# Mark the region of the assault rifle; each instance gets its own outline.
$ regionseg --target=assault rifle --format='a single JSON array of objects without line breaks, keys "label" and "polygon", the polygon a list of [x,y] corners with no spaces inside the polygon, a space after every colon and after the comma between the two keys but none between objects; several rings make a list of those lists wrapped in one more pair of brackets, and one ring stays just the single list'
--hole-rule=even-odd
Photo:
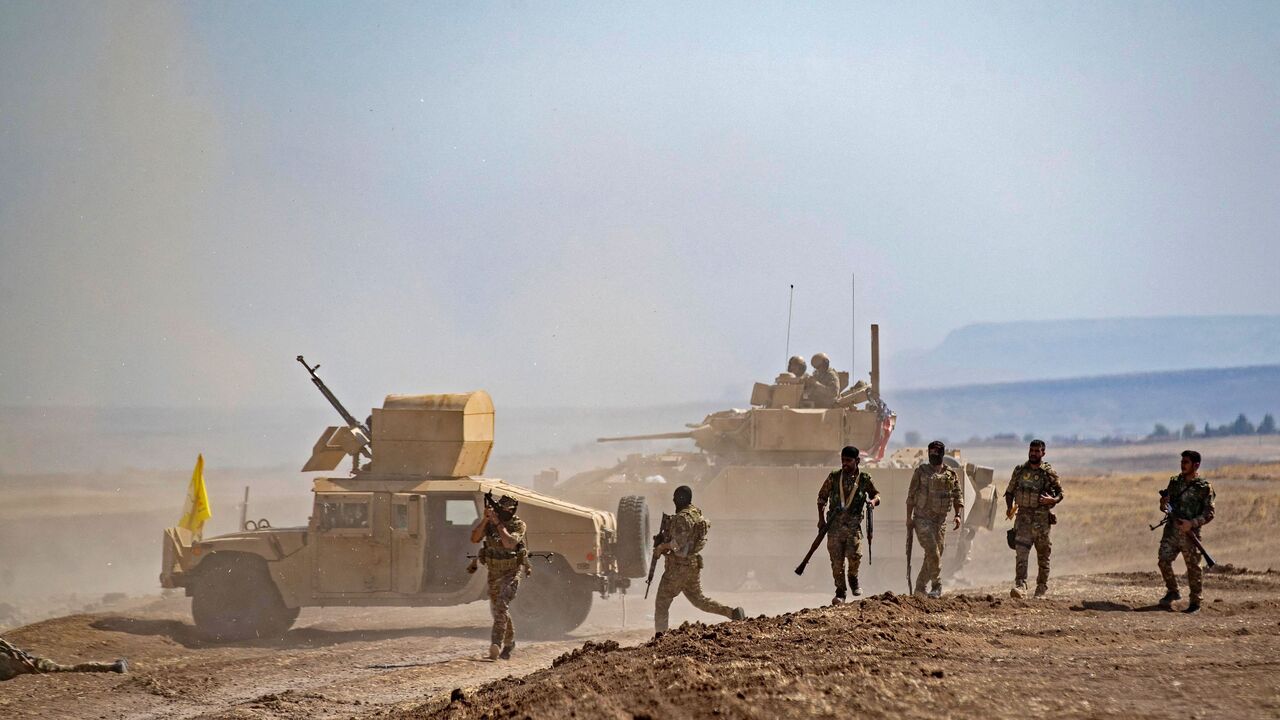
[{"label": "assault rifle", "polygon": [[646,589],[644,598],[647,599],[658,560],[661,554],[657,548],[670,540],[669,530],[672,517],[671,515],[664,513],[661,520],[659,532],[653,537],[654,549],[651,558],[646,583]]},{"label": "assault rifle", "polygon": [[795,574],[802,575],[808,563],[813,555],[821,544],[827,533],[830,522],[828,521],[822,525],[816,537],[807,553],[802,561],[795,570]]},{"label": "assault rifle", "polygon": [[872,564],[872,543],[874,531],[873,518],[873,511],[874,505],[870,502],[866,502],[866,524],[867,546],[867,553],[868,565]]},{"label": "assault rifle", "polygon": [[[1158,492],[1164,501],[1162,504],[1162,509],[1164,516],[1160,522],[1154,525],[1149,525],[1150,530],[1154,530],[1169,523],[1171,519],[1175,520],[1178,518],[1173,518],[1172,507],[1172,503],[1167,490],[1162,490]],[[1211,568],[1215,566],[1216,562],[1202,544],[1200,539],[1193,530],[1185,533],[1191,540],[1197,549],[1204,557],[1207,567]]]},{"label": "assault rifle", "polygon": [[27,668],[32,673],[39,673],[40,671],[30,654],[0,638],[0,654],[7,655]]},{"label": "assault rifle", "polygon": [[907,583],[907,594],[909,595],[913,593],[912,570],[913,537],[914,527],[908,528],[906,539],[906,563],[907,569],[906,573]]}]

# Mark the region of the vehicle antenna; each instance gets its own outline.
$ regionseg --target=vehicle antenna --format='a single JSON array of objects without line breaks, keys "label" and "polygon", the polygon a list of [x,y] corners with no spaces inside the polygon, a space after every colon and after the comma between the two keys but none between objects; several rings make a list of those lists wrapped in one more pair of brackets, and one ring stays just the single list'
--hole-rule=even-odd
[{"label": "vehicle antenna", "polygon": [[856,273],[851,272],[851,353],[849,373],[850,383],[857,377],[856,370],[856,338],[857,334],[856,317]]},{"label": "vehicle antenna", "polygon": [[791,329],[793,304],[794,298],[794,284],[791,284],[789,294],[788,318],[786,340],[786,359],[783,365],[786,368],[790,360],[790,355],[789,348]]}]

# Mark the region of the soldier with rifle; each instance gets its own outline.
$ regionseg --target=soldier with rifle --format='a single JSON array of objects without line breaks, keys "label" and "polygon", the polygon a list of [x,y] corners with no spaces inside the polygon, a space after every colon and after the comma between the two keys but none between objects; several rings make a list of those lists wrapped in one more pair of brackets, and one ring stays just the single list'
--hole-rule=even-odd
[{"label": "soldier with rifle", "polygon": [[[654,616],[656,632],[663,632],[668,629],[670,607],[675,597],[683,593],[697,609],[736,620],[745,619],[745,613],[742,607],[732,608],[706,597],[702,590],[700,576],[703,564],[700,552],[706,545],[709,526],[700,509],[692,504],[692,489],[687,486],[678,486],[672,498],[677,510],[673,517],[664,515],[663,527],[655,541],[662,540],[654,548],[654,561],[659,556],[666,556],[664,572],[657,591]],[[651,582],[653,569],[651,564],[649,579]]]},{"label": "soldier with rifle", "polygon": [[484,542],[478,558],[488,568],[488,593],[493,621],[489,660],[509,659],[514,648],[514,625],[509,608],[517,593],[523,569],[527,569],[528,556],[524,541],[527,528],[525,522],[516,516],[518,501],[511,496],[503,496],[495,501],[491,493],[486,493],[484,515],[472,529],[471,543]]},{"label": "soldier with rifle", "polygon": [[1211,567],[1215,564],[1200,542],[1200,529],[1214,519],[1215,493],[1210,483],[1198,475],[1201,459],[1200,452],[1185,449],[1181,454],[1181,473],[1171,478],[1166,489],[1160,491],[1160,509],[1167,517],[1151,529],[1164,525],[1164,529],[1158,552],[1158,566],[1168,590],[1158,603],[1161,608],[1172,609],[1172,603],[1181,598],[1172,563],[1180,553],[1185,560],[1190,596],[1189,604],[1183,612],[1194,613],[1200,609],[1202,597],[1202,571],[1200,563],[1202,555]]},{"label": "soldier with rifle", "polygon": [[31,654],[0,638],[0,681],[8,680],[22,674],[36,674],[66,672],[107,672],[124,673],[128,671],[128,662],[122,658],[111,663],[97,662],[88,662],[68,665],[60,664],[51,660]]},{"label": "soldier with rifle", "polygon": [[944,463],[945,447],[943,442],[936,440],[928,444],[928,462],[916,468],[911,479],[906,502],[908,534],[915,533],[924,554],[922,566],[914,585],[914,594],[922,597],[926,592],[926,584],[930,584],[927,596],[934,598],[941,597],[941,564],[948,511],[954,509],[954,529],[959,530],[963,513],[963,498],[959,479],[955,470]]},{"label": "soldier with rifle", "polygon": [[861,556],[861,526],[864,510],[880,504],[880,496],[869,474],[859,471],[859,450],[851,445],[841,450],[841,468],[830,473],[819,490],[817,498],[818,520],[817,525],[820,531],[825,529],[835,588],[832,604],[844,603],[846,596],[846,562],[848,586],[854,596],[861,595],[858,577]]}]

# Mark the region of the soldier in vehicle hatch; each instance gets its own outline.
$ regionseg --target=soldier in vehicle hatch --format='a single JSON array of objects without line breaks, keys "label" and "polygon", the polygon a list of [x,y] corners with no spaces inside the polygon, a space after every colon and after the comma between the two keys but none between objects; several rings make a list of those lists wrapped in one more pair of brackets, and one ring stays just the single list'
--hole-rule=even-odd
[{"label": "soldier in vehicle hatch", "polygon": [[1168,591],[1159,602],[1160,607],[1170,610],[1173,602],[1181,597],[1172,562],[1181,554],[1185,560],[1190,597],[1185,613],[1195,613],[1200,609],[1202,596],[1201,548],[1196,543],[1202,527],[1213,520],[1215,493],[1210,483],[1197,475],[1201,460],[1200,452],[1185,449],[1181,454],[1181,473],[1171,478],[1166,489],[1160,493],[1161,512],[1169,512],[1158,551],[1158,566]]},{"label": "soldier in vehicle hatch", "polygon": [[30,654],[0,638],[0,681],[8,680],[22,674],[36,674],[66,672],[107,672],[124,673],[128,671],[128,662],[122,658],[112,663],[96,662],[88,662],[69,665],[60,664],[46,658]]},{"label": "soldier in vehicle hatch", "polygon": [[[827,527],[827,543],[835,586],[835,594],[831,604],[840,604],[846,601],[846,562],[849,589],[855,597],[861,594],[858,577],[861,555],[862,522],[865,505],[878,506],[880,502],[879,494],[869,474],[859,471],[859,450],[851,445],[841,450],[841,468],[830,473],[822,485],[817,496],[818,528]],[[825,508],[830,500],[830,510]]]},{"label": "soldier in vehicle hatch", "polygon": [[487,566],[488,574],[488,594],[493,622],[489,652],[490,660],[509,659],[514,648],[514,625],[509,609],[518,589],[522,569],[527,562],[527,551],[524,544],[527,524],[515,515],[519,501],[509,496],[503,496],[491,505],[486,503],[484,514],[472,530],[471,539],[472,543],[483,542],[478,559]]},{"label": "soldier in vehicle hatch", "polygon": [[840,381],[839,376],[830,366],[830,361],[826,353],[817,353],[810,359],[813,371],[806,381],[805,397],[814,408],[829,408],[834,407],[836,398],[840,390]]},{"label": "soldier in vehicle hatch", "polygon": [[791,373],[795,378],[802,381],[808,379],[808,367],[804,359],[800,356],[792,356],[788,361],[787,372]]},{"label": "soldier in vehicle hatch", "polygon": [[1036,550],[1038,570],[1035,598],[1043,597],[1048,591],[1051,547],[1050,528],[1057,521],[1051,509],[1064,499],[1058,475],[1048,463],[1043,461],[1046,447],[1042,440],[1036,439],[1030,442],[1027,462],[1015,467],[1004,495],[1008,519],[1016,517],[1014,526],[1015,560],[1015,583],[1010,594],[1012,598],[1023,598],[1027,591],[1027,577],[1030,551],[1033,544]]},{"label": "soldier in vehicle hatch", "polygon": [[654,549],[654,555],[665,555],[665,565],[656,596],[654,617],[656,632],[665,632],[668,628],[670,607],[675,597],[683,593],[696,608],[704,612],[721,615],[734,620],[745,619],[743,607],[732,608],[706,597],[702,590],[700,577],[703,564],[700,553],[706,544],[709,524],[703,517],[701,510],[692,504],[692,488],[683,485],[676,488],[673,497],[677,512],[670,521],[669,538]]},{"label": "soldier in vehicle hatch", "polygon": [[963,513],[963,498],[959,479],[955,470],[944,463],[945,444],[936,440],[928,444],[928,463],[916,468],[911,479],[906,502],[908,532],[914,531],[924,553],[923,564],[914,585],[914,595],[925,595],[927,582],[931,584],[927,595],[933,599],[942,596],[940,570],[948,511],[954,509],[954,529],[959,530]]}]

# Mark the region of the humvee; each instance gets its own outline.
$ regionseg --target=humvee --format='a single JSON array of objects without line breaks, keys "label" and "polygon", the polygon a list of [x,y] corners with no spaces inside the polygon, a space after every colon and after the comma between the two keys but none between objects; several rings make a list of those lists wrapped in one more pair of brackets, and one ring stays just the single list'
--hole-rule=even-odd
[{"label": "humvee", "polygon": [[469,539],[486,493],[515,497],[528,528],[526,544],[534,559],[511,610],[525,636],[564,634],[585,620],[595,594],[604,597],[627,588],[631,578],[645,577],[649,554],[648,510],[643,497],[622,498],[619,515],[567,502],[482,475],[493,444],[494,407],[487,392],[425,395],[390,395],[365,424],[353,420],[309,367],[315,382],[349,423],[325,429],[303,471],[331,471],[349,455],[353,462],[349,477],[316,477],[312,512],[306,527],[251,529],[207,539],[194,538],[185,528],[168,528],[164,533],[161,587],[183,588],[191,598],[194,623],[204,637],[222,641],[278,636],[289,629],[304,606],[452,606],[487,598],[485,571],[468,572],[467,556],[476,552]]}]

